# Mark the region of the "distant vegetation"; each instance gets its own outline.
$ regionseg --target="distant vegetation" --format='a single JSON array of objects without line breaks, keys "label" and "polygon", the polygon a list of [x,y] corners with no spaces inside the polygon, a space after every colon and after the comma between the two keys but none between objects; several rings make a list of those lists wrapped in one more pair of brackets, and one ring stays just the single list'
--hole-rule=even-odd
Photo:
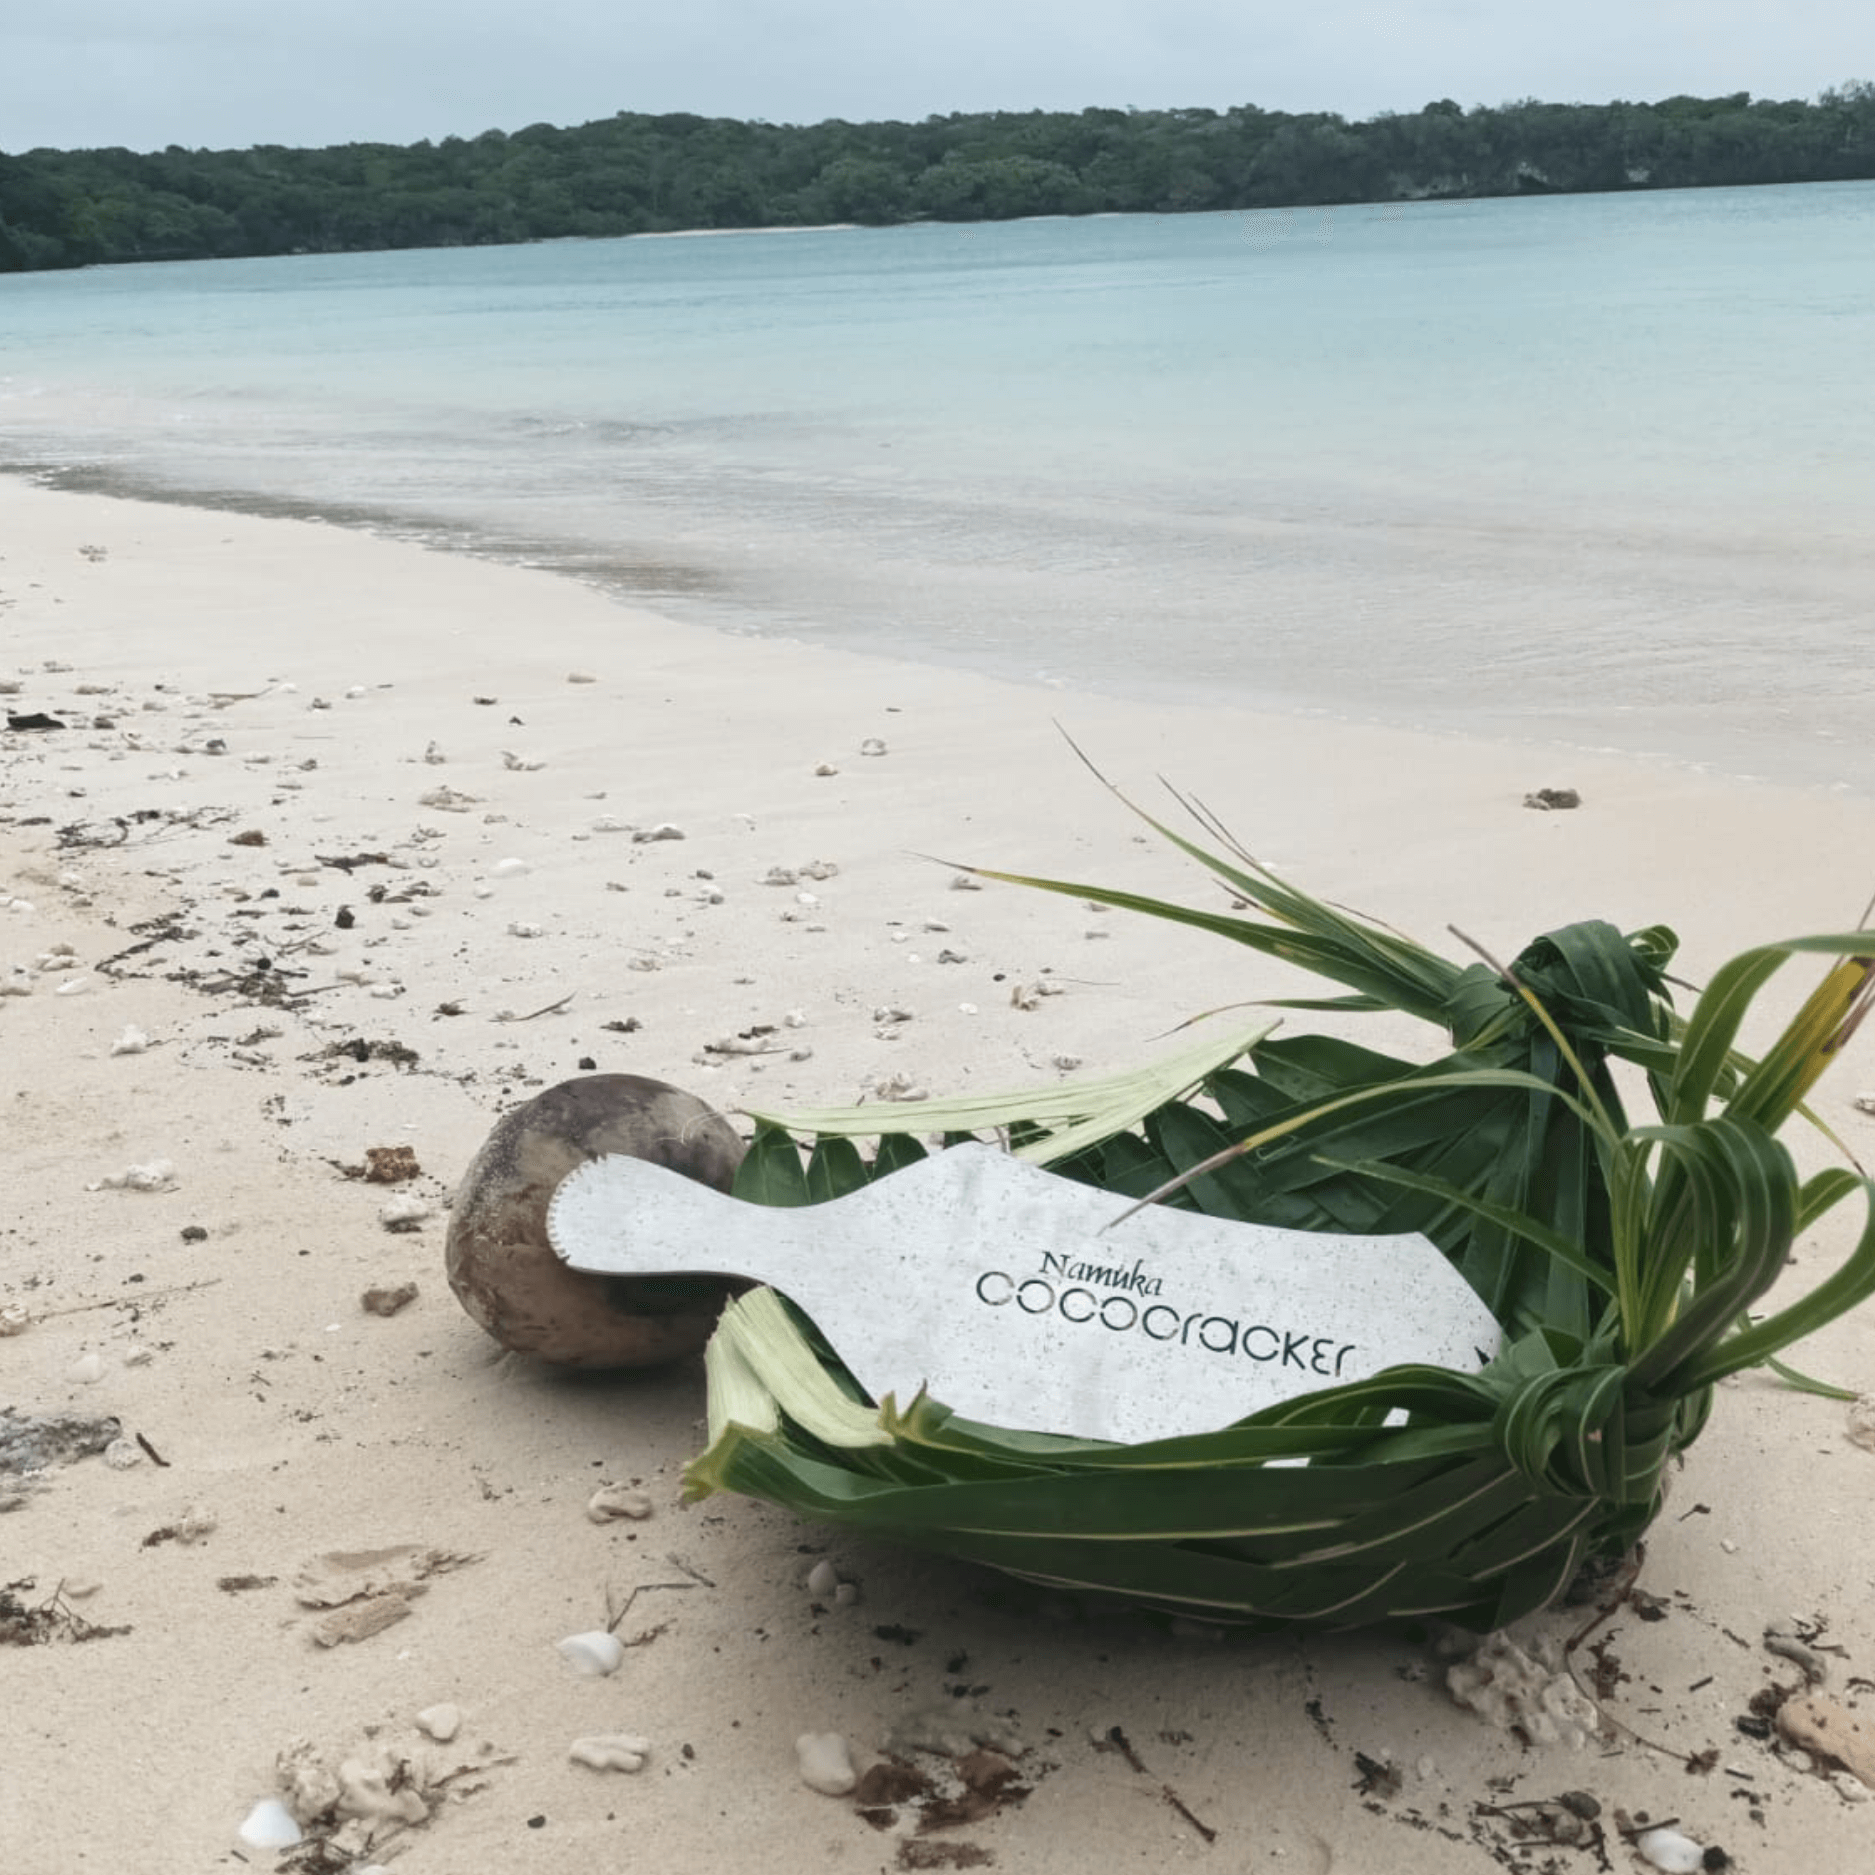
[{"label": "distant vegetation", "polygon": [[977,220],[1104,211],[1161,212],[1875,178],[1875,84],[1857,81],[1803,102],[1681,96],[1650,104],[1556,105],[1532,101],[1468,110],[1449,100],[1356,123],[1336,115],[1205,109],[957,114],[910,123],[779,125],[691,116],[622,114],[571,130],[546,126],[417,144],[137,153],[116,149],[0,155],[0,272],[126,261],[501,243],[699,228]]}]

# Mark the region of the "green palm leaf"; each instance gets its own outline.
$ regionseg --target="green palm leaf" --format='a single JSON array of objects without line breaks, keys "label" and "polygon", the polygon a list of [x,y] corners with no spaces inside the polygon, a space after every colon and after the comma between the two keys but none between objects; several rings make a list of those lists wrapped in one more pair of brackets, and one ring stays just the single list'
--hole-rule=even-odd
[{"label": "green palm leaf", "polygon": [[[1777,1354],[1875,1293],[1875,1188],[1858,1168],[1835,1167],[1802,1182],[1776,1131],[1794,1115],[1875,997],[1875,945],[1866,931],[1759,946],[1724,967],[1683,1018],[1667,998],[1674,934],[1587,921],[1540,936],[1507,966],[1456,961],[1289,885],[1238,847],[1203,807],[1186,802],[1210,846],[1144,816],[1235,901],[1227,909],[1187,906],[1086,882],[985,874],[1207,931],[1340,986],[1331,997],[1275,999],[1274,1008],[1404,1012],[1428,1025],[1438,1058],[1414,1063],[1324,1035],[1273,1035],[1270,1020],[1222,1026],[1147,1068],[1008,1094],[762,1116],[736,1191],[756,1203],[816,1203],[924,1155],[916,1134],[997,1135],[1023,1156],[1122,1196],[1307,1231],[1424,1232],[1484,1298],[1506,1331],[1501,1354],[1477,1375],[1410,1366],[1294,1398],[1209,1432],[1125,1447],[961,1420],[931,1396],[869,1402],[805,1318],[760,1289],[731,1304],[710,1350],[711,1445],[686,1473],[692,1495],[727,1489],[1041,1582],[1257,1625],[1346,1624],[1431,1615],[1496,1626],[1556,1596],[1585,1557],[1631,1545],[1659,1507],[1664,1469],[1706,1424],[1717,1379]],[[1869,1215],[1842,1264],[1795,1304],[1751,1320],[1798,1237],[1854,1195]],[[1823,959],[1823,981],[1759,1060],[1736,1046],[1755,997],[1788,961]],[[1656,1113],[1631,1124],[1610,1069],[1616,1059],[1640,1068]]]}]

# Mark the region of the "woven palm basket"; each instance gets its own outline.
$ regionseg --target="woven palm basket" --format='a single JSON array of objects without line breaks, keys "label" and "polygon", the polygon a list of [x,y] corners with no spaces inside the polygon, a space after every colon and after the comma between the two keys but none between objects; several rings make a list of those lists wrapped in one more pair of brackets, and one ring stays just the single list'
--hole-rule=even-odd
[{"label": "woven palm basket", "polygon": [[[1433,1617],[1488,1631],[1550,1603],[1588,1559],[1627,1552],[1660,1509],[1668,1467],[1705,1425],[1718,1379],[1772,1355],[1875,1292],[1869,1181],[1845,1165],[1802,1179],[1776,1133],[1856,1026],[1870,991],[1870,934],[1801,938],[1752,950],[1722,969],[1684,1017],[1668,996],[1673,934],[1580,923],[1541,937],[1510,964],[1453,961],[1287,886],[1242,852],[1199,846],[1153,821],[1224,884],[1231,910],[1193,909],[1077,881],[1021,882],[1196,925],[1332,980],[1340,992],[1290,1008],[1412,1013],[1444,1040],[1443,1056],[1417,1065],[1324,1036],[1226,1035],[1152,1071],[1038,1093],[883,1112],[877,1106],[763,1117],[737,1187],[754,1202],[795,1205],[835,1196],[924,1154],[908,1130],[1001,1138],[1023,1156],[1122,1196],[1312,1232],[1424,1233],[1469,1281],[1503,1327],[1502,1351],[1479,1373],[1410,1366],[1307,1394],[1210,1432],[1147,1444],[1105,1444],[961,1421],[935,1398],[869,1401],[810,1322],[767,1290],[733,1304],[709,1350],[711,1445],[686,1473],[691,1495],[735,1490],[855,1532],[967,1559],[1029,1580],[1219,1622],[1340,1627]],[[1800,1301],[1760,1321],[1750,1311],[1782,1270],[1797,1235],[1849,1196],[1861,1198],[1865,1223],[1837,1269]],[[1772,1047],[1753,1061],[1734,1042],[1761,985],[1792,956],[1821,959],[1824,976]],[[1630,1122],[1610,1068],[1627,1061],[1655,1112]]]}]

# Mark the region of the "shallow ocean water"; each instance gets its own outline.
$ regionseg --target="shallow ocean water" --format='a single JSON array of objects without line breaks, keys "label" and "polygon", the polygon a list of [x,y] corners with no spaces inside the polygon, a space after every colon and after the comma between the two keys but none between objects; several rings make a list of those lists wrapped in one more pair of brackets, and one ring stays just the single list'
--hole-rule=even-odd
[{"label": "shallow ocean water", "polygon": [[1875,584],[1875,183],[1250,213],[812,231],[125,267],[0,278],[0,462],[73,485],[336,519],[565,570],[726,632],[768,632],[1123,694],[1201,698],[1658,755],[1727,771],[1875,791],[1875,689],[1867,638]]}]

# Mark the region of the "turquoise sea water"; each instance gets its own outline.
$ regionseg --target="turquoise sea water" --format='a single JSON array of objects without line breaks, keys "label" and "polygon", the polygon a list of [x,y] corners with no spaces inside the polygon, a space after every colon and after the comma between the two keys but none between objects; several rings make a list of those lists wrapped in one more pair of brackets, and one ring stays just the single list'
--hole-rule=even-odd
[{"label": "turquoise sea water", "polygon": [[0,463],[86,486],[336,517],[571,570],[725,631],[765,631],[1138,695],[1190,696],[1613,747],[1875,792],[1875,184],[1269,212],[814,231],[116,268],[0,278]]}]

